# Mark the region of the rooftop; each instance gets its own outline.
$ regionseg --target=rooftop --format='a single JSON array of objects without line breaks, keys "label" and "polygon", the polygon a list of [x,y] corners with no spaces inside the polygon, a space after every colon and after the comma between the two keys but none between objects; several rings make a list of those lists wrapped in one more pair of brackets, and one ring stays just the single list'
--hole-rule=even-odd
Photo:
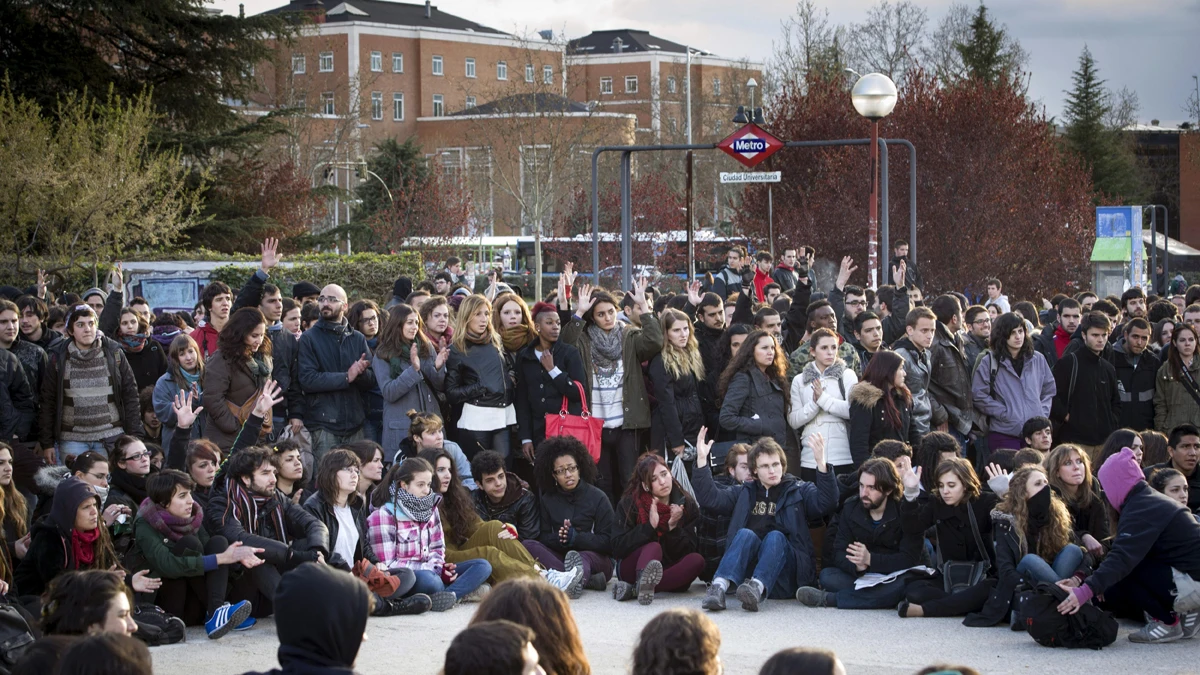
[{"label": "rooftop", "polygon": [[[689,47],[652,35],[647,30],[621,29],[595,31],[587,35],[570,41],[568,47],[571,52],[579,54],[605,54],[651,52],[656,51],[686,54]],[[711,53],[692,47],[692,53],[702,55],[712,55]]]},{"label": "rooftop", "polygon": [[417,28],[434,28],[500,35],[506,35],[503,32],[439,10],[436,5],[403,3],[384,0],[292,0],[289,4],[267,11],[271,14],[315,12],[323,9],[325,23],[331,24],[355,21],[365,21]]}]

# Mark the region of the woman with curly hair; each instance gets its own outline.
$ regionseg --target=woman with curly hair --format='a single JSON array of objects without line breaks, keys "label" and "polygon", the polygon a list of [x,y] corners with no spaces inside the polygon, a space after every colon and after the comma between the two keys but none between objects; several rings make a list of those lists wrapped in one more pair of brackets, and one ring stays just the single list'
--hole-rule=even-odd
[{"label": "woman with curly hair", "polygon": [[723,671],[719,654],[721,641],[719,630],[713,621],[697,610],[676,608],[662,612],[649,621],[641,631],[633,652],[631,674],[636,675],[720,675]]},{"label": "woman with curly hair", "polygon": [[566,594],[543,583],[529,578],[511,580],[499,585],[481,603],[470,621],[469,626],[489,621],[506,620],[528,627],[536,633],[533,644],[539,655],[539,663],[548,675],[590,675],[591,670]]},{"label": "woman with curly hair", "polygon": [[782,448],[787,446],[788,383],[786,379],[787,363],[785,355],[772,334],[756,329],[749,336],[725,369],[720,378],[718,392],[722,402],[719,418],[722,431],[728,434],[728,439],[752,442],[762,437],[772,437]]},{"label": "woman with curly hair", "polygon": [[[273,366],[271,341],[266,339],[267,323],[261,311],[251,306],[235,311],[218,336],[218,349],[207,360],[202,382],[202,405],[207,417],[206,435],[225,452],[229,450],[251,411],[266,381],[270,380]],[[263,421],[262,434],[270,433],[270,416]]]},{"label": "woman with curly hair", "polygon": [[686,591],[704,568],[706,562],[698,550],[697,523],[699,519],[699,508],[695,500],[676,483],[666,462],[660,455],[648,453],[642,456],[625,495],[618,504],[616,526],[612,539],[614,556],[620,559],[618,582],[614,585],[613,596],[618,602],[637,598],[640,604],[647,605],[652,602],[656,590],[669,592]]},{"label": "woman with curly hair", "polygon": [[551,569],[573,571],[582,566],[585,589],[604,590],[611,575],[612,536],[615,526],[615,518],[609,497],[595,485],[597,470],[587,448],[577,439],[567,436],[549,437],[538,446],[535,468],[536,480],[541,493],[540,508],[541,534],[538,540],[527,540],[522,542],[538,562]]}]

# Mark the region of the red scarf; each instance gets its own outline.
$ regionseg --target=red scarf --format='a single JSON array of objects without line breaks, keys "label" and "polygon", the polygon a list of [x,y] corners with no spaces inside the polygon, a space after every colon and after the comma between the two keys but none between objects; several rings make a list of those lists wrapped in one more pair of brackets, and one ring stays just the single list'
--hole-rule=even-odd
[{"label": "red scarf", "polygon": [[651,505],[658,510],[659,522],[657,530],[664,532],[669,531],[669,521],[671,514],[670,505],[659,502],[648,492],[640,492],[635,499],[638,515],[638,524],[649,523],[649,516]]},{"label": "red scarf", "polygon": [[81,569],[89,567],[93,564],[95,557],[95,545],[100,535],[99,528],[84,532],[73,528],[72,531],[72,551],[75,562],[75,569]]}]

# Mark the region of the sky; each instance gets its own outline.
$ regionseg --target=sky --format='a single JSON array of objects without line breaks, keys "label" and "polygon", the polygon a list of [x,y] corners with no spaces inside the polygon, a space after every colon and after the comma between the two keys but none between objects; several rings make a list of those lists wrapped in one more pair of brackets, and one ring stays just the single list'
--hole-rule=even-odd
[{"label": "sky", "polygon": [[[1030,98],[1044,107],[1048,116],[1059,116],[1083,47],[1087,44],[1107,85],[1114,90],[1127,87],[1138,95],[1140,105],[1139,121],[1147,123],[1154,118],[1173,126],[1186,119],[1183,107],[1196,84],[1192,75],[1200,75],[1200,0],[991,0],[989,12],[1030,54]],[[795,12],[795,0],[762,0],[745,5],[724,0],[443,0],[433,3],[441,10],[505,32],[528,34],[548,28],[573,39],[594,30],[625,28],[643,29],[674,42],[692,45],[722,56],[765,62],[781,34],[780,22]],[[844,24],[862,21],[874,0],[818,0],[818,6],[829,7],[831,22]],[[210,0],[210,5],[235,14],[243,3],[247,15],[287,4],[285,0]],[[914,0],[928,12],[931,32],[952,0]]]}]

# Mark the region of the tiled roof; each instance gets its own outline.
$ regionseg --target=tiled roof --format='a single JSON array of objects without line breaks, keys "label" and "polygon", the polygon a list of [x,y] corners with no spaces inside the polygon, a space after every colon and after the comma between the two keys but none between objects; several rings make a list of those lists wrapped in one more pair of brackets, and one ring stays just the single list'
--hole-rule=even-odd
[{"label": "tiled roof", "polygon": [[[631,29],[607,30],[595,31],[585,36],[570,41],[569,48],[572,53],[593,55],[618,53],[614,42],[619,39],[622,53],[629,53],[659,51],[686,54],[687,46],[651,35],[648,31]],[[693,53],[708,55],[708,52],[692,47]]]},{"label": "tiled roof", "polygon": [[417,28],[427,27],[499,35],[506,35],[503,32],[439,10],[436,5],[429,5],[427,18],[427,4],[414,4],[377,0],[293,0],[289,4],[267,11],[272,14],[313,11],[320,7],[326,11],[325,22],[331,24],[353,21],[365,21]]}]

